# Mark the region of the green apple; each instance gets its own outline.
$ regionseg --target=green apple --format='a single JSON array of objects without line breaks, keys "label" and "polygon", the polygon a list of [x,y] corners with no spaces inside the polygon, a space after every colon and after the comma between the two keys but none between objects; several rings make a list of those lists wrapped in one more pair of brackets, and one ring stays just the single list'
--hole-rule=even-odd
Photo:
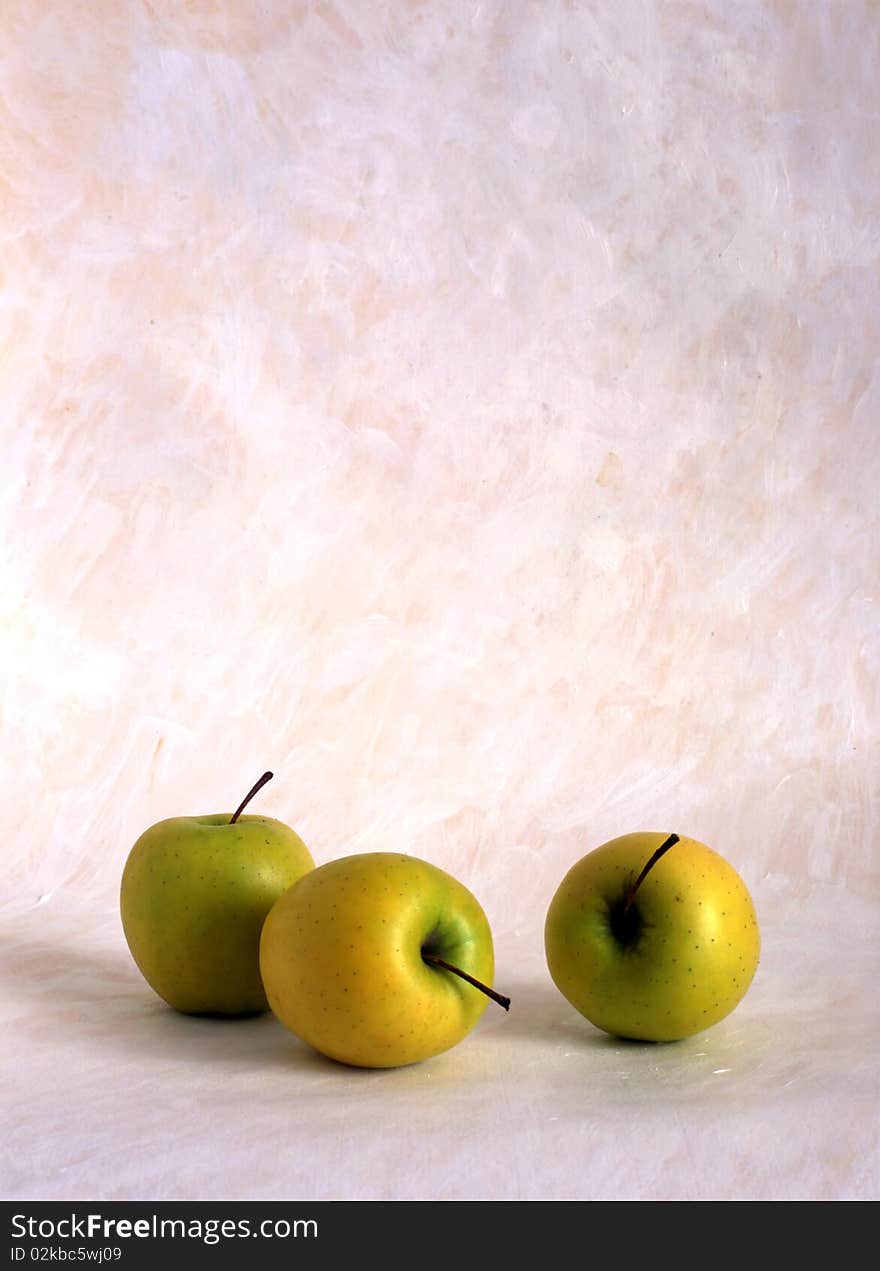
[{"label": "green apple", "polygon": [[259,972],[259,940],[264,919],[279,896],[315,865],[310,852],[295,831],[282,822],[266,816],[241,815],[243,808],[273,774],[265,773],[233,813],[174,817],[157,822],[141,835],[130,851],[121,880],[120,907],[123,930],[132,956],[147,982],[167,1003],[181,1012],[229,1015],[251,1014],[269,1009]]},{"label": "green apple", "polygon": [[491,997],[507,1009],[510,1001],[490,989],[494,968],[493,940],[487,916],[471,892],[452,876],[432,864],[405,854],[378,852],[340,858],[323,865],[303,877],[275,903],[262,929],[260,966],[270,1008],[287,1028],[325,1056],[357,1067],[382,1068],[413,1064],[455,1046],[475,1027]]},{"label": "green apple", "polygon": [[752,899],[740,875],[723,857],[696,839],[643,831],[620,836],[586,854],[566,875],[548,907],[545,924],[545,949],[548,968],[557,987],[570,1003],[597,1027],[619,1037],[655,1041],[678,1040],[700,1032],[726,1017],[744,997],[756,971],[760,950],[759,929]]}]

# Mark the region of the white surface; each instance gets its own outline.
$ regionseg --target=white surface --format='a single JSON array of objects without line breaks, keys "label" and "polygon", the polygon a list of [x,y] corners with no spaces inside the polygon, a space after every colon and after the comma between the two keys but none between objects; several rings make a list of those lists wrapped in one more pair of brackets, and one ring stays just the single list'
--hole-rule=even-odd
[{"label": "white surface", "polygon": [[[878,463],[880,178],[875,137],[880,16],[874,4],[479,3],[191,3],[166,6],[50,1],[4,5],[0,25],[4,172],[0,384],[3,405],[0,828],[6,846],[2,919],[8,1152],[0,1184],[6,1196],[877,1196],[877,1081]],[[496,930],[498,981],[515,999],[448,1055],[400,1073],[354,1074],[309,1056],[269,1018],[231,1025],[175,1018],[153,999],[128,958],[116,915],[119,874],[134,838],[163,815],[231,809],[264,767],[276,771],[258,809],[294,824],[319,861],[347,852],[391,848],[434,859],[476,892]],[[542,965],[545,905],[572,861],[607,837],[650,827],[704,839],[737,865],[755,898],[766,948],[753,989],[729,1021],[679,1047],[645,1049],[602,1040],[559,999]]]},{"label": "white surface", "polygon": [[412,1198],[863,1198],[877,1196],[877,922],[872,907],[825,883],[795,901],[786,882],[767,879],[760,888],[767,936],[759,974],[739,1009],[712,1030],[679,1044],[655,1046],[611,1039],[594,1029],[564,1002],[539,962],[534,939],[501,939],[498,984],[514,998],[509,1015],[491,1005],[473,1034],[443,1056],[403,1069],[371,1072],[345,1068],[315,1054],[268,1015],[237,1022],[182,1017],[152,997],[122,952],[114,921],[86,934],[55,904],[9,925],[3,959],[9,1033],[21,1040],[9,1081],[6,1195],[13,1197],[129,1199]]}]

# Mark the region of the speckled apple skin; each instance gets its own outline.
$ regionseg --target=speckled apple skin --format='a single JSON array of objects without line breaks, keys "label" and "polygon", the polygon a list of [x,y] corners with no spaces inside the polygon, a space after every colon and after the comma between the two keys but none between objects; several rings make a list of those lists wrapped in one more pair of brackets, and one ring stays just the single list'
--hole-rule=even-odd
[{"label": "speckled apple skin", "polygon": [[135,842],[125,865],[120,888],[120,910],[125,936],[134,959],[149,985],[170,1005],[181,1012],[236,1015],[268,1010],[259,970],[259,942],[263,921],[277,898],[315,864],[308,847],[291,827],[269,816],[244,815],[230,825],[231,813],[171,818],[155,823]]},{"label": "speckled apple skin", "polygon": [[661,857],[643,880],[633,902],[643,923],[637,943],[625,949],[612,937],[609,909],[624,897],[653,853],[668,836],[658,831],[621,835],[587,854],[569,870],[548,907],[545,924],[545,951],[550,974],[563,995],[593,1024],[611,1034],[639,1040],[670,1041],[687,1037],[718,1023],[738,1005],[751,983],[759,962],[760,936],[755,909],[746,885],[734,867],[714,850],[695,839],[684,837]]},{"label": "speckled apple skin", "polygon": [[477,900],[463,884],[431,863],[403,854],[379,852],[346,857],[327,863],[305,876],[277,902],[266,921],[261,938],[261,969],[270,1006],[282,1023],[305,1042],[331,1058],[355,1066],[381,1068],[409,1065],[452,1048],[472,1030],[487,1006],[487,996],[452,973],[424,963],[421,950],[428,940],[437,955],[491,987],[494,971],[494,950],[489,921]]}]

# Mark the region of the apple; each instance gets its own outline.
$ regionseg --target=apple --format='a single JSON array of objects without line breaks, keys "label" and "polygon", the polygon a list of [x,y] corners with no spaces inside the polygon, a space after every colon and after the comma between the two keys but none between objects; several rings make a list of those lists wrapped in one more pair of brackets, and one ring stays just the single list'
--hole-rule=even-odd
[{"label": "apple", "polygon": [[548,907],[545,924],[545,952],[550,975],[565,998],[595,1026],[619,1037],[660,1042],[682,1039],[704,1030],[726,1017],[744,997],[756,971],[760,950],[759,928],[752,899],[740,875],[729,862],[702,842],[675,834],[645,832],[622,835],[589,852],[568,871]]},{"label": "apple", "polygon": [[315,865],[310,852],[292,827],[266,816],[241,815],[244,807],[273,774],[265,772],[234,813],[174,817],[157,822],[139,837],[128,855],[121,880],[120,909],[124,934],[135,963],[152,989],[171,1006],[182,1012],[227,1015],[251,1014],[269,1009],[259,972],[259,940],[264,917],[281,894]]},{"label": "apple", "polygon": [[351,1066],[385,1068],[415,1063],[454,1047],[474,1028],[491,997],[507,1010],[510,1001],[490,988],[494,970],[493,940],[486,914],[468,889],[445,871],[421,859],[404,854],[377,852],[343,857],[326,863],[303,877],[275,903],[264,924],[260,947],[260,970],[271,1010],[288,1029],[320,1053]]}]

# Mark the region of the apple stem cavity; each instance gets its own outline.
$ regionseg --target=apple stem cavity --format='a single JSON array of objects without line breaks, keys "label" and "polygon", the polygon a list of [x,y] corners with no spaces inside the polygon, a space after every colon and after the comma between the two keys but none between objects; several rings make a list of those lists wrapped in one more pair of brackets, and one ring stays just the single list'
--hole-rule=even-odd
[{"label": "apple stem cavity", "polygon": [[258,792],[274,775],[271,771],[266,771],[254,785],[246,795],[232,816],[229,823],[230,825],[235,824],[244,809],[247,805]]},{"label": "apple stem cavity", "polygon": [[627,915],[631,907],[637,891],[650,871],[670,848],[680,841],[680,837],[674,833],[669,835],[652,855],[643,868],[635,882],[629,890],[623,908],[623,916]]},{"label": "apple stem cavity", "polygon": [[423,952],[422,957],[425,962],[431,965],[440,967],[455,974],[482,992],[509,1012],[511,999],[498,993],[459,968],[449,963],[432,953]]}]

